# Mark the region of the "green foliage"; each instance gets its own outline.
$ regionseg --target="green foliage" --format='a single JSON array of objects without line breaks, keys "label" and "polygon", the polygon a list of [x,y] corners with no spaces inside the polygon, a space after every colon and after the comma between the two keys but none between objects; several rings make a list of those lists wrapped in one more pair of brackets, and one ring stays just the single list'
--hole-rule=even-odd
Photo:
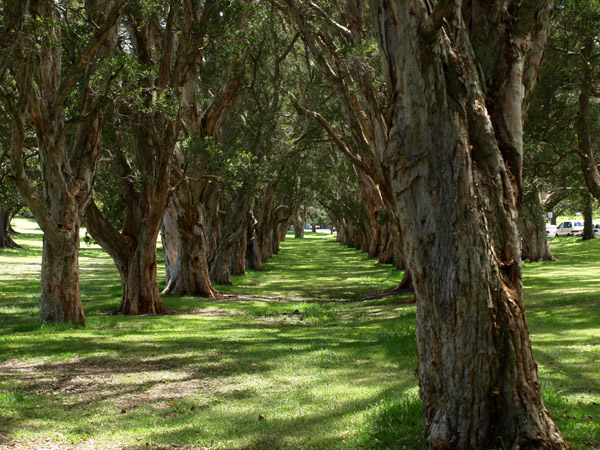
[{"label": "green foliage", "polygon": [[[600,18],[600,3],[596,0],[570,0],[559,3],[556,7],[549,34],[549,39],[540,73],[540,80],[532,103],[528,111],[525,139],[525,149],[524,174],[526,182],[535,184],[543,194],[562,190],[566,198],[563,207],[571,213],[581,208],[577,204],[587,189],[580,167],[580,158],[576,151],[577,147],[577,121],[579,96],[584,69],[588,64],[592,71],[592,77],[597,86],[600,76],[599,52],[597,44],[593,46],[592,56],[589,62],[585,62],[581,52],[587,41],[598,39],[598,29],[596,25]],[[600,148],[600,102],[592,100],[590,122],[594,153]]]}]

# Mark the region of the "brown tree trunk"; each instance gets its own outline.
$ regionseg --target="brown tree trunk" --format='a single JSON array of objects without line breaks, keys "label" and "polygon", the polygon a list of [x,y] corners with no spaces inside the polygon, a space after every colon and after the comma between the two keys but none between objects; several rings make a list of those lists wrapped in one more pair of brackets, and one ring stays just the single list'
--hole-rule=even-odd
[{"label": "brown tree trunk", "polygon": [[418,0],[399,2],[372,0],[372,16],[376,21],[386,80],[396,102],[390,118],[389,138],[385,152],[389,156],[395,212],[399,220],[407,260],[418,301],[417,328],[420,394],[424,405],[426,442],[436,449],[458,449],[506,447],[564,449],[568,447],[543,405],[524,312],[518,228],[518,209],[520,204],[523,118],[539,66],[552,7],[545,2],[523,3],[514,1],[470,2],[438,1],[432,10],[429,2]]},{"label": "brown tree trunk", "polygon": [[129,315],[149,314],[153,315],[165,313],[165,309],[158,289],[157,280],[156,243],[157,233],[149,232],[144,232],[139,235],[141,239],[135,247],[130,250],[130,256],[127,267],[122,275],[122,285],[123,289],[121,302],[119,306],[118,312],[122,314]]},{"label": "brown tree trunk", "polygon": [[167,282],[164,292],[179,294],[195,295],[214,299],[218,293],[214,288],[209,276],[209,268],[207,256],[207,244],[203,224],[203,215],[202,208],[198,205],[194,206],[187,201],[184,188],[178,192],[179,196],[172,199],[163,219],[163,236],[168,238],[162,240],[165,252],[165,263],[167,270]]},{"label": "brown tree trunk", "polygon": [[12,238],[11,233],[10,221],[11,217],[11,210],[0,210],[0,248],[15,249],[23,248],[15,242]]},{"label": "brown tree trunk", "polygon": [[[121,301],[117,312],[130,315],[147,314],[162,314],[165,310],[157,285],[156,246],[158,231],[154,232],[143,225],[138,228],[126,228],[130,230],[123,234],[119,233],[102,215],[95,204],[91,203],[87,209],[85,218],[88,231],[95,241],[111,256],[119,271],[121,279],[122,291]],[[132,203],[131,209],[136,209],[136,204]]]},{"label": "brown tree trunk", "polygon": [[262,259],[261,249],[257,243],[257,237],[256,228],[257,222],[252,212],[250,212],[249,222],[247,229],[247,237],[246,260],[246,264],[247,268],[261,271],[264,270],[264,267]]},{"label": "brown tree trunk", "polygon": [[79,268],[78,264],[79,242],[79,228],[78,223],[71,231],[54,238],[44,235],[43,248],[41,279],[41,304],[40,319],[42,323],[53,322],[70,322],[78,324],[83,324],[85,320],[81,299],[79,285]]},{"label": "brown tree trunk", "polygon": [[549,247],[545,224],[544,213],[539,192],[535,187],[531,191],[525,193],[520,215],[521,251],[521,256],[523,260],[529,262],[554,261],[555,259]]},{"label": "brown tree trunk", "polygon": [[293,216],[294,234],[294,238],[304,238],[304,232],[305,232],[304,228],[306,223],[307,211],[307,205],[305,204],[295,212]]},{"label": "brown tree trunk", "polygon": [[211,280],[218,284],[231,285],[230,274],[230,263],[236,246],[243,238],[247,231],[247,225],[249,206],[249,196],[243,192],[237,194],[235,199],[231,202],[231,206],[227,213],[221,239],[218,246],[215,258],[211,264],[210,273]]},{"label": "brown tree trunk", "polygon": [[582,240],[586,240],[595,239],[593,230],[594,226],[593,221],[593,209],[592,200],[588,193],[584,197],[584,207],[583,211],[584,217],[584,229],[582,235]]},{"label": "brown tree trunk", "polygon": [[[97,25],[87,44],[74,51],[79,55],[71,61],[67,71],[62,64],[63,49],[61,45],[62,33],[60,12],[54,2],[42,0],[30,4],[29,17],[23,16],[19,21],[22,25],[32,18],[34,23],[28,23],[21,35],[27,38],[26,32],[36,33],[36,46],[19,45],[10,71],[19,78],[15,85],[20,99],[17,105],[5,95],[1,96],[14,121],[12,163],[19,192],[31,210],[44,234],[44,245],[42,257],[41,321],[84,323],[84,315],[80,296],[78,259],[80,222],[91,195],[99,155],[102,124],[101,103],[96,89],[90,89],[90,80],[95,76],[97,55],[110,53],[111,44],[116,32],[125,0],[98,2],[86,4],[83,13],[89,21]],[[29,180],[23,162],[26,120],[35,131],[38,144],[42,194]],[[75,110],[82,115],[72,117],[69,125],[65,119],[71,96],[77,87],[79,102]],[[38,18],[43,19],[44,33],[39,33]],[[78,123],[73,133],[68,131],[70,126]]]},{"label": "brown tree trunk", "polygon": [[230,271],[231,275],[244,275],[246,270],[246,260],[247,238],[247,233],[243,233],[243,235],[239,241],[234,248],[232,256],[230,260]]}]

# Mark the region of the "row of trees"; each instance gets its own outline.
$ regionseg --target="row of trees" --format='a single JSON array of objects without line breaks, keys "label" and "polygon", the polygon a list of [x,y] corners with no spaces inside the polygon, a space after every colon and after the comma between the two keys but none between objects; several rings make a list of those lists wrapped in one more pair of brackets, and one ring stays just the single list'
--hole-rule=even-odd
[{"label": "row of trees", "polygon": [[[290,223],[302,230],[306,203],[317,202],[327,211],[342,241],[409,270],[418,301],[417,330],[420,385],[426,419],[425,439],[435,448],[485,448],[501,443],[528,448],[566,448],[566,444],[543,406],[524,315],[519,227],[526,229],[523,204],[533,204],[531,217],[539,220],[540,203],[561,196],[548,188],[554,152],[562,169],[574,142],[591,193],[598,185],[592,138],[598,40],[579,15],[586,4],[595,15],[597,2],[564,1],[556,12],[559,19],[550,33],[550,51],[584,62],[578,80],[541,88],[524,145],[524,118],[531,103],[554,8],[550,1],[494,0],[483,3],[446,0],[397,2],[352,0],[342,2],[178,0],[163,2],[129,0],[35,1],[3,0],[0,42],[0,99],[7,126],[2,131],[2,160],[9,158],[14,185],[44,232],[41,321],[84,322],[78,271],[79,230],[83,221],[92,237],[111,255],[122,277],[121,314],[163,313],[157,278],[156,241],[162,229],[167,278],[165,291],[214,297],[213,282],[228,283],[230,275],[258,268],[275,252]],[[580,89],[575,129],[564,120],[554,129],[544,117],[556,117],[555,100],[570,105],[576,89]]]}]

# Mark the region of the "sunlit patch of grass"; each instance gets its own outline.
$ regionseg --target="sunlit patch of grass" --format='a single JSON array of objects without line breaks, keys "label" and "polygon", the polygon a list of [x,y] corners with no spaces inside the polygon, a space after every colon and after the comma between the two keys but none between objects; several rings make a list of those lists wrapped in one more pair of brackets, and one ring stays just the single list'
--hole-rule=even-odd
[{"label": "sunlit patch of grass", "polygon": [[369,259],[366,254],[356,250],[340,246],[332,235],[314,234],[307,234],[304,239],[295,239],[290,236],[282,242],[280,253],[266,263],[264,272],[248,271],[247,276],[232,277],[234,286],[218,286],[219,290],[229,293],[243,293],[247,295],[308,299],[356,299],[375,292],[396,286],[401,281],[403,272],[390,265],[378,264],[376,259]]},{"label": "sunlit patch of grass", "polygon": [[[365,254],[340,246],[328,235],[309,236],[301,241],[289,237],[262,272],[248,272],[246,276],[234,277],[234,286],[218,286],[230,296],[215,300],[169,295],[163,297],[167,309],[183,313],[155,317],[127,317],[108,314],[120,301],[120,279],[109,257],[98,248],[81,246],[81,290],[86,316],[85,328],[67,324],[39,326],[41,235],[26,220],[25,250],[0,251],[0,447],[14,441],[29,449],[51,445],[58,448],[169,448],[176,445],[217,449],[423,449],[423,413],[417,390],[415,320],[417,306],[401,304],[411,296],[348,302],[399,284],[403,272],[368,259]],[[528,320],[546,405],[574,449],[600,447],[598,432],[600,396],[599,311],[594,268],[600,264],[600,242],[583,243],[574,238],[554,240],[552,245],[559,262],[524,265]]]}]

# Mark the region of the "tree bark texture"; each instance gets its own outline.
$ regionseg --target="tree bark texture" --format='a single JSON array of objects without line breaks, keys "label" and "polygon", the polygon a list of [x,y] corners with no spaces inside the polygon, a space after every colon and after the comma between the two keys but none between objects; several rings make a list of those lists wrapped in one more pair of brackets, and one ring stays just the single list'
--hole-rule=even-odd
[{"label": "tree bark texture", "polygon": [[222,231],[221,238],[218,245],[216,255],[211,265],[210,272],[211,280],[216,283],[228,285],[232,284],[230,277],[230,266],[231,260],[234,256],[234,251],[247,232],[247,226],[249,218],[248,212],[251,208],[249,195],[242,191],[237,193],[235,197],[231,202],[227,212],[224,218],[224,225]]},{"label": "tree bark texture", "polygon": [[562,449],[568,447],[543,404],[524,311],[518,224],[521,189],[522,123],[544,49],[551,10],[550,2],[487,1],[483,2],[438,1],[435,5],[421,0],[398,2],[371,0],[371,13],[378,31],[386,80],[395,100],[390,116],[386,153],[390,166],[395,212],[402,231],[405,254],[418,301],[417,328],[420,394],[424,404],[426,441],[435,449],[491,448],[502,445],[521,448]]},{"label": "tree bark texture", "polygon": [[[41,321],[84,323],[84,318],[79,289],[79,275],[78,260],[80,223],[85,209],[90,200],[99,155],[102,124],[102,102],[99,94],[89,86],[96,70],[95,56],[110,54],[111,47],[126,0],[98,2],[94,5],[86,4],[87,19],[98,26],[66,71],[62,64],[63,48],[55,43],[61,41],[61,15],[54,2],[43,0],[30,5],[31,18],[39,17],[45,20],[28,22],[22,16],[23,36],[29,33],[39,35],[39,46],[21,45],[14,49],[19,53],[12,67],[20,97],[16,105],[2,90],[1,96],[14,120],[12,162],[17,186],[22,197],[31,210],[44,234],[44,247],[42,261]],[[23,151],[26,121],[35,129],[38,146],[41,177],[41,193],[30,182],[23,163]],[[81,115],[67,119],[67,106],[71,93],[77,88],[81,89],[78,111]],[[69,131],[76,123],[75,132]]]},{"label": "tree bark texture", "polygon": [[10,222],[11,218],[11,210],[0,210],[0,248],[15,249],[22,248],[12,239],[11,232]]},{"label": "tree bark texture", "polygon": [[208,249],[204,226],[204,214],[201,202],[191,202],[189,197],[191,193],[183,186],[172,199],[163,219],[163,236],[169,236],[168,240],[163,240],[165,255],[165,263],[167,271],[167,283],[164,291],[176,294],[185,294],[211,298],[215,298],[217,294],[210,279],[207,253]]},{"label": "tree bark texture", "polygon": [[[231,275],[244,275],[246,271],[246,259],[247,239],[247,234],[245,229],[240,239],[234,247],[230,261],[229,268]],[[246,227],[247,230],[247,224]]]},{"label": "tree bark texture", "polygon": [[253,212],[249,212],[249,222],[247,228],[246,268],[262,271],[264,268],[261,249],[257,243],[257,239],[256,226],[258,222],[254,216]]},{"label": "tree bark texture", "polygon": [[522,260],[528,262],[553,261],[555,260],[549,247],[545,224],[544,211],[541,203],[540,192],[535,188],[525,193],[520,215],[521,253]]}]

